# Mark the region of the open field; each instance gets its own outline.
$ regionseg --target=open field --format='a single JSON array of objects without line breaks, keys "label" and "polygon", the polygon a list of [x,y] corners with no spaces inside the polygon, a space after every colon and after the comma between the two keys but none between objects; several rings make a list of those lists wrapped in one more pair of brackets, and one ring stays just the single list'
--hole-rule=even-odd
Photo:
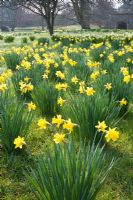
[{"label": "open field", "polygon": [[[132,34],[132,30],[129,30],[125,32],[124,30],[120,30],[116,29],[111,31],[112,30],[107,29],[101,30],[103,29],[91,29],[90,31],[86,30],[86,31],[81,29],[80,26],[76,25],[72,26],[66,27],[55,27],[55,34],[64,35],[75,36],[95,36],[99,37],[99,34],[101,37],[105,37],[108,35],[116,35],[118,34],[120,36],[127,36]],[[6,43],[2,40],[0,40],[0,49],[7,48],[9,48],[13,46],[18,46],[23,45],[22,38],[26,38],[28,39],[28,43],[30,43],[30,41],[29,37],[32,35],[33,35],[37,38],[42,37],[49,37],[48,31],[47,30],[43,31],[38,27],[39,28],[34,28],[35,27],[31,28],[16,29],[16,31],[14,32],[4,33],[0,33],[0,35],[5,36],[10,36],[10,35],[15,37],[14,43]],[[101,33],[103,34],[100,34]]]},{"label": "open field", "polygon": [[[92,143],[96,133],[96,144],[103,137],[101,144],[105,143],[106,163],[107,166],[113,157],[116,161],[114,166],[97,196],[96,200],[133,200],[133,94],[133,31],[105,30],[80,31],[78,26],[56,29],[54,38],[49,37],[46,31],[42,32],[38,30],[18,30],[13,33],[1,33],[4,37],[13,36],[14,42],[6,42],[0,39],[0,68],[1,72],[0,79],[0,158],[0,200],[32,200],[36,199],[34,194],[29,185],[25,175],[27,168],[34,165],[38,156],[43,154],[45,158],[48,147],[50,148],[51,155],[54,151],[53,145],[56,133],[62,133],[65,137],[66,144],[72,137],[78,147],[80,139],[88,143]],[[14,140],[19,136],[24,137],[26,144],[22,142],[22,149],[15,148]],[[109,130],[109,126],[111,130],[116,127],[115,134],[119,137],[113,138],[108,136]],[[108,126],[102,129],[101,126],[97,126],[99,122],[103,122]],[[64,120],[60,122],[56,121],[57,115],[61,115]],[[60,142],[63,148],[64,137]],[[83,198],[83,200],[92,200],[88,199]],[[32,40],[31,36],[34,36],[33,41]],[[42,120],[40,124],[38,120]],[[27,38],[26,42],[24,38]]]}]

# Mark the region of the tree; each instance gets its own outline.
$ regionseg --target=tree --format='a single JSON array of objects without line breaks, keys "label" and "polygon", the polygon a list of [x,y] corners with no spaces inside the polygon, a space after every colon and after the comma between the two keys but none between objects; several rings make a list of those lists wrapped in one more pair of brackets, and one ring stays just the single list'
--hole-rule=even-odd
[{"label": "tree", "polygon": [[112,1],[106,0],[71,0],[75,13],[76,16],[79,23],[83,29],[88,29],[90,28],[90,24],[91,18],[95,18],[93,17],[95,16],[106,19],[105,18],[107,17],[112,13],[114,9],[113,8],[113,1],[115,4],[116,0]]},{"label": "tree", "polygon": [[[62,5],[62,0],[8,0],[8,7],[13,8],[17,6],[22,6],[41,16],[46,22],[47,23],[47,27],[49,31],[50,35],[53,35],[54,30],[54,26],[55,18],[57,14],[61,9]],[[1,4],[5,4],[6,7],[7,1],[1,0]]]},{"label": "tree", "polygon": [[0,7],[0,23],[1,27],[4,26],[8,26],[10,27],[13,32],[16,26],[17,18],[17,9],[13,10],[10,9],[3,5]]},{"label": "tree", "polygon": [[71,0],[75,13],[76,16],[79,23],[83,29],[89,29],[90,27],[90,14],[92,2],[92,0]]}]

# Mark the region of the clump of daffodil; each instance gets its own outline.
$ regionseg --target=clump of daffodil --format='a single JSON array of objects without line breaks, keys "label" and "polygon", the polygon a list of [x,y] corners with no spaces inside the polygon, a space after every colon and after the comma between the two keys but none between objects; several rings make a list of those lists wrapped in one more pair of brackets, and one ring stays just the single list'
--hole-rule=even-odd
[{"label": "clump of daffodil", "polygon": [[5,71],[1,74],[1,75],[6,78],[6,79],[11,77],[13,74],[11,70],[9,69]]},{"label": "clump of daffodil", "polygon": [[115,130],[118,128],[114,127],[116,128],[110,128],[110,126],[108,130],[107,131],[108,126],[107,126],[105,121],[99,122],[101,121],[98,121],[98,125],[94,126],[96,127],[98,132],[101,132],[105,134],[105,138],[107,142],[113,141],[114,142],[118,140],[120,136],[120,135],[119,131]]},{"label": "clump of daffodil", "polygon": [[93,72],[90,76],[90,77],[92,80],[96,80],[99,76],[100,75],[99,71],[97,71]]},{"label": "clump of daffodil", "polygon": [[5,83],[1,83],[0,86],[0,92],[4,93],[7,89],[7,84]]},{"label": "clump of daffodil", "polygon": [[7,70],[1,73],[0,76],[0,84],[5,84],[8,78],[10,78],[13,74],[11,70],[9,70],[11,69]]},{"label": "clump of daffodil", "polygon": [[129,75],[129,71],[127,67],[122,67],[121,69],[121,73],[125,76]]},{"label": "clump of daffodil", "polygon": [[29,70],[31,69],[31,63],[29,61],[25,60],[23,60],[20,65],[21,67],[28,71]]},{"label": "clump of daffodil", "polygon": [[108,58],[111,63],[114,63],[115,62],[115,58],[114,58],[113,54],[110,54],[108,57]]},{"label": "clump of daffodil", "polygon": [[99,68],[100,66],[100,62],[93,61],[89,60],[87,63],[87,66],[91,68]]},{"label": "clump of daffodil", "polygon": [[[70,135],[70,132],[71,134],[75,126],[78,126],[72,122],[71,119],[66,120],[62,118],[62,116],[60,115],[58,115],[52,118],[52,124],[57,126],[55,127],[57,128],[62,131],[57,131],[59,132],[55,134],[53,139],[56,144],[63,142],[64,142],[66,136]],[[67,132],[67,133],[64,132],[68,131]]]},{"label": "clump of daffodil", "polygon": [[77,64],[77,62],[69,58],[67,54],[66,53],[65,51],[63,56],[62,54],[62,58],[64,59],[62,62],[62,64],[63,66],[67,64],[67,62],[70,66],[75,67]]},{"label": "clump of daffodil", "polygon": [[85,92],[85,82],[83,81],[79,83],[79,93],[82,94]]},{"label": "clump of daffodil", "polygon": [[56,76],[62,80],[66,79],[65,78],[65,75],[60,71],[56,71]]},{"label": "clump of daffodil", "polygon": [[23,94],[27,94],[25,93],[32,91],[34,87],[33,86],[29,81],[29,83],[22,81],[20,81],[19,84],[21,93]]},{"label": "clump of daffodil", "polygon": [[3,56],[0,56],[0,64],[2,64],[5,60]]},{"label": "clump of daffodil", "polygon": [[55,86],[55,87],[58,91],[62,91],[60,90],[66,91],[68,87],[68,84],[66,83],[57,83]]},{"label": "clump of daffodil", "polygon": [[6,79],[3,75],[4,74],[0,74],[0,83],[5,83]]}]

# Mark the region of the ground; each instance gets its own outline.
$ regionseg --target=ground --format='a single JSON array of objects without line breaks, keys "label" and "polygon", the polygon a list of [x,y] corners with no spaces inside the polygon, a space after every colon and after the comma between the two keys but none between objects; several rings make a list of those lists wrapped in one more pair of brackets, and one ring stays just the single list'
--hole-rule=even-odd
[{"label": "ground", "polygon": [[[125,118],[120,122],[118,126],[121,132],[121,136],[119,141],[110,145],[107,150],[107,154],[112,156],[116,159],[116,163],[109,177],[105,183],[96,200],[133,200],[133,136],[132,132],[133,128],[133,108],[131,105],[129,111]],[[18,156],[7,156],[0,148],[0,200],[34,200],[35,198],[29,188],[25,179],[24,172],[26,166],[32,163],[32,156],[36,157],[40,152],[45,152],[47,146],[49,146],[51,140],[49,131],[45,133],[41,131],[37,134],[31,130],[35,129],[34,128],[34,121],[30,128],[29,140],[30,142],[28,147],[28,155]],[[9,49],[10,47],[24,45],[21,41],[24,36],[28,38],[31,33],[37,38],[41,36],[47,36],[46,32],[35,33],[35,30],[17,30],[14,34],[16,37],[15,42],[8,44],[0,40],[0,49]],[[77,26],[77,30],[73,29],[69,32],[70,28],[65,30],[67,34],[73,35],[77,34],[78,35],[82,35]],[[94,34],[93,31],[91,33],[86,31],[83,35]],[[60,29],[57,30],[58,34],[60,34]],[[61,31],[62,33],[65,28],[62,28]],[[124,34],[123,30],[120,34]],[[108,32],[102,34],[108,34],[109,30]],[[30,41],[27,42],[30,43]],[[100,33],[95,33],[96,34]]]}]

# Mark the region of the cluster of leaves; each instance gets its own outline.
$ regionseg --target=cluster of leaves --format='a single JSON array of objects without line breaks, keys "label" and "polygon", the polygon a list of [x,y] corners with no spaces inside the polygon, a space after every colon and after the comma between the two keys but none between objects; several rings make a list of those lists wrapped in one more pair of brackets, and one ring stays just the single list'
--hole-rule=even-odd
[{"label": "cluster of leaves", "polygon": [[7,92],[5,94],[1,95],[0,96],[0,124],[1,128],[0,139],[5,150],[10,154],[13,152],[14,152],[14,140],[19,136],[23,137],[27,137],[28,132],[30,124],[32,120],[32,114],[25,110],[25,104],[17,100],[11,93]]},{"label": "cluster of leaves", "polygon": [[37,164],[35,164],[34,168],[29,169],[29,173],[25,173],[33,192],[38,200],[52,199],[57,200],[68,199],[72,200],[77,199],[90,200],[94,200],[102,186],[114,163],[114,160],[111,161],[107,167],[106,162],[106,158],[103,151],[103,148],[100,148],[99,145],[95,146],[93,142],[92,146],[88,145],[87,146],[81,142],[78,148],[74,145],[72,141],[70,141],[69,144],[62,146],[55,145],[53,149],[54,149],[53,155],[50,150],[45,156],[43,155],[40,156],[37,161]]}]

